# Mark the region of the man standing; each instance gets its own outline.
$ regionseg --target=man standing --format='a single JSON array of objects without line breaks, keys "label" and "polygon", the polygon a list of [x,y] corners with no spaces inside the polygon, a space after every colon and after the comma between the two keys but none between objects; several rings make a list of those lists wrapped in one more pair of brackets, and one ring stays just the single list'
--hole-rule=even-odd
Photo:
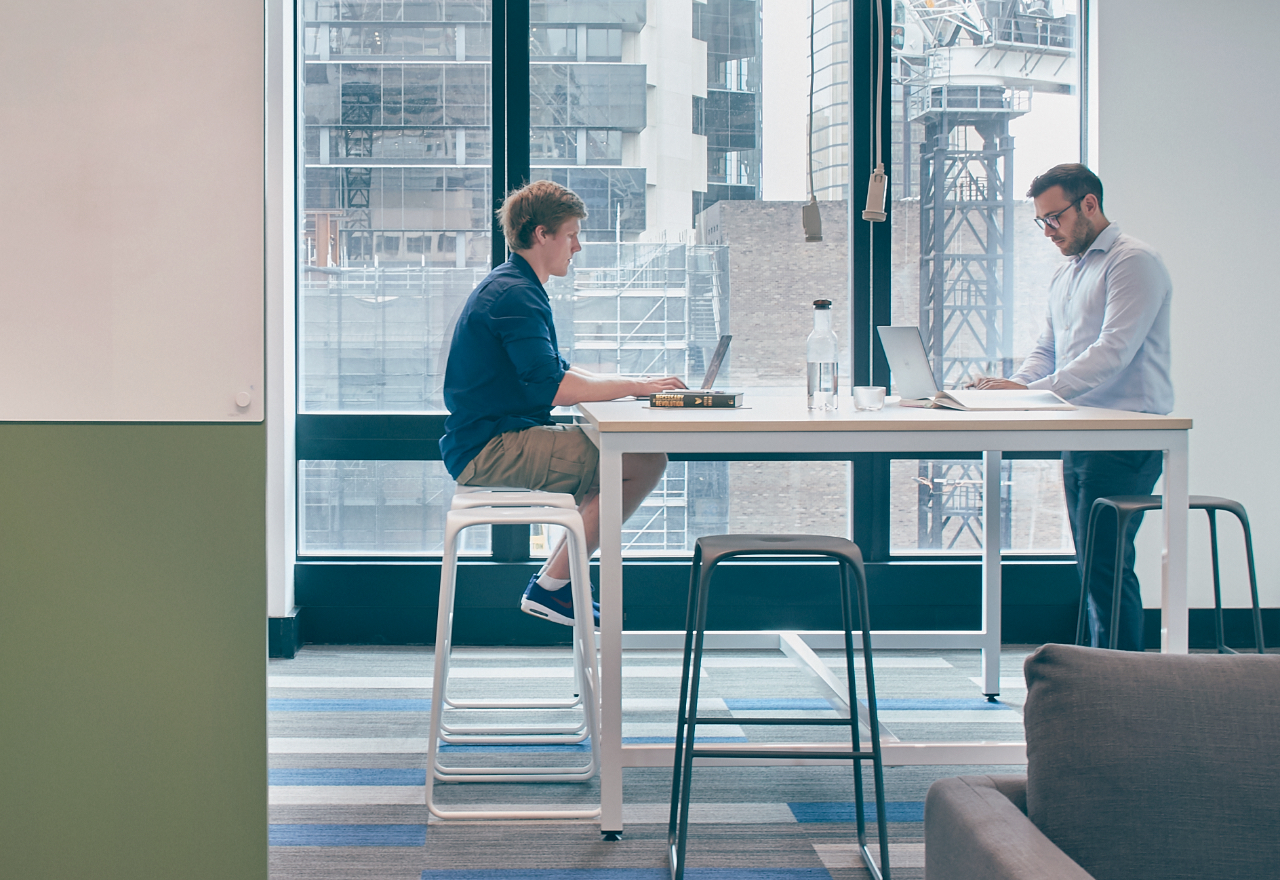
[{"label": "man standing", "polygon": [[[543,286],[551,275],[566,276],[573,255],[579,251],[580,219],[588,216],[583,202],[575,193],[552,182],[539,180],[509,194],[498,214],[512,256],[488,275],[467,299],[454,330],[444,379],[444,401],[449,412],[440,446],[445,467],[459,484],[524,488],[574,494],[583,518],[589,554],[599,545],[598,450],[579,427],[552,423],[551,407],[634,396],[686,387],[678,377],[639,380],[593,373],[571,365],[559,354],[550,301]],[[573,624],[572,591],[563,589],[569,582],[568,546],[563,540],[540,572],[532,577],[521,600],[522,611],[562,624]],[[623,456],[623,517],[630,516],[661,479],[668,459],[662,453]],[[593,613],[598,627],[598,605]]]},{"label": "man standing", "polygon": [[[1170,371],[1170,320],[1171,280],[1160,256],[1150,246],[1122,233],[1103,213],[1103,187],[1098,177],[1082,164],[1060,164],[1033,180],[1028,195],[1034,199],[1037,224],[1069,260],[1058,269],[1050,285],[1047,326],[1029,357],[1011,379],[980,379],[973,387],[1048,389],[1078,405],[1161,414],[1170,413],[1174,400]],[[1162,452],[1158,451],[1063,452],[1064,486],[1080,576],[1084,576],[1084,549],[1089,513],[1094,500],[1107,495],[1149,495],[1162,470]],[[1088,603],[1091,645],[1109,647],[1116,549],[1113,531],[1103,528],[1095,539]],[[1144,650],[1141,595],[1134,568],[1134,539],[1142,518],[1141,513],[1130,520],[1124,542],[1119,648],[1127,650]]]}]

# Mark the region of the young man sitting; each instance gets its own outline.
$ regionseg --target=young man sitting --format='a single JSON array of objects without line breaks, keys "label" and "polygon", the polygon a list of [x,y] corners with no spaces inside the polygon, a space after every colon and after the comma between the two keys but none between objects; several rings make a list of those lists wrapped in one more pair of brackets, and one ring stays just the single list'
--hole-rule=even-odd
[{"label": "young man sitting", "polygon": [[[509,194],[498,215],[512,256],[488,275],[471,294],[461,312],[454,331],[444,381],[444,400],[449,413],[440,445],[443,461],[451,476],[461,485],[524,488],[573,494],[582,515],[590,554],[599,545],[598,451],[578,426],[553,424],[550,414],[552,407],[633,396],[686,387],[678,377],[634,379],[598,374],[571,365],[560,355],[549,298],[543,286],[551,275],[565,276],[579,246],[580,220],[588,215],[583,202],[575,193],[552,182],[539,180]],[[523,611],[561,624],[572,625],[574,614],[569,583],[568,546],[561,540],[542,570],[530,580],[520,605]],[[630,516],[660,480],[668,459],[662,453],[623,456],[623,517]],[[598,627],[598,604],[593,613]]]}]

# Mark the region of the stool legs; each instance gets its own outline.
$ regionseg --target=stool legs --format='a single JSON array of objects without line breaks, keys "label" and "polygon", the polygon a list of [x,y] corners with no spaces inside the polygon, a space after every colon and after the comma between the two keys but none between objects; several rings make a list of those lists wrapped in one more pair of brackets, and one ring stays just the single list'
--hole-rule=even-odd
[{"label": "stool legs", "polygon": [[[866,843],[864,798],[862,779],[862,759],[854,756],[853,763],[858,842],[863,861],[875,877],[884,878],[889,876],[889,855],[881,744],[880,740],[877,701],[875,697],[874,674],[870,648],[869,601],[865,584],[860,582],[857,589],[858,617],[863,633],[865,679],[868,696],[868,724],[872,749],[873,779],[876,804],[881,873],[876,871]],[[860,740],[857,724],[857,709],[852,631],[855,622],[853,618],[853,598],[850,588],[847,565],[842,563],[840,567],[841,591],[845,633],[846,665],[854,751],[860,751]]]},{"label": "stool legs", "polygon": [[[1238,519],[1242,528],[1250,586],[1252,606],[1252,618],[1255,640],[1255,648],[1258,653],[1265,653],[1265,647],[1261,613],[1257,587],[1256,573],[1250,525],[1242,507],[1238,510],[1229,509]],[[1211,554],[1215,607],[1215,626],[1216,646],[1219,653],[1239,653],[1226,645],[1224,629],[1219,567],[1218,539],[1215,509],[1207,508],[1210,532]]]},{"label": "stool legs", "polygon": [[[1100,513],[1105,508],[1110,508],[1116,515],[1116,550],[1114,583],[1111,606],[1109,647],[1115,649],[1118,644],[1124,554],[1128,526],[1134,516],[1141,516],[1144,511],[1160,509],[1161,496],[1110,496],[1097,499],[1091,507],[1086,535],[1076,640],[1077,645],[1085,644],[1089,593]],[[1189,508],[1205,510],[1208,517],[1214,598],[1215,645],[1219,653],[1237,653],[1226,645],[1222,606],[1217,511],[1225,511],[1235,515],[1242,528],[1249,578],[1255,646],[1258,653],[1265,653],[1265,646],[1250,525],[1243,506],[1237,502],[1214,496],[1189,496]]]},{"label": "stool legs", "polygon": [[[857,835],[862,859],[876,880],[889,877],[888,835],[884,791],[883,768],[870,639],[869,610],[865,579],[861,570],[842,557],[830,557],[839,560],[840,595],[850,715],[849,719],[734,718],[738,724],[823,724],[848,725],[852,739],[851,750],[813,755],[814,757],[852,757]],[[784,748],[724,751],[695,747],[698,722],[698,698],[711,582],[716,564],[734,554],[715,555],[705,563],[700,543],[695,548],[691,570],[682,674],[673,766],[673,786],[668,831],[668,853],[672,880],[683,880],[690,809],[692,773],[695,755],[714,757],[783,757],[795,755]],[[855,620],[860,624],[862,640],[871,752],[861,750],[853,634]],[[878,866],[867,847],[862,761],[872,760],[880,854]],[[850,568],[856,581],[856,611]]]},{"label": "stool legs", "polygon": [[[693,741],[693,731],[687,728],[690,689],[693,693],[693,705],[696,706],[699,676],[691,677],[690,672],[693,661],[693,648],[700,608],[705,608],[705,602],[701,601],[704,592],[697,587],[700,572],[702,549],[700,545],[695,545],[691,569],[686,618],[686,628],[673,764],[673,792],[669,820],[668,839],[669,859],[673,880],[681,880],[683,873],[684,847],[687,836],[689,787],[686,782],[692,770],[691,756]],[[700,670],[701,643],[699,640],[699,660],[697,665]],[[691,753],[686,764],[685,753]]]},{"label": "stool legs", "polygon": [[1219,653],[1237,653],[1225,645],[1225,639],[1222,609],[1216,512],[1210,509],[1207,513],[1209,524],[1212,574],[1215,609],[1215,634],[1216,648]]},{"label": "stool legs", "polygon": [[[575,613],[573,647],[578,697],[569,701],[449,701],[447,691],[456,582],[456,547],[461,529],[488,521],[483,510],[451,511],[446,521],[436,640],[427,763],[426,804],[433,816],[452,819],[516,819],[595,818],[601,810],[522,810],[492,811],[442,810],[434,802],[435,780],[454,782],[582,782],[599,772],[599,701],[594,630],[590,614]],[[586,739],[590,741],[590,759],[584,766],[561,768],[476,767],[468,768],[444,766],[439,759],[440,742],[497,743],[576,743]],[[445,706],[478,709],[568,708],[579,705],[583,711],[583,723],[569,730],[552,727],[511,729],[493,728],[449,728],[442,722]],[[571,581],[576,609],[591,608],[589,566],[581,523],[569,523],[577,511],[532,508],[527,511],[502,510],[501,521],[555,522],[569,528]]]}]

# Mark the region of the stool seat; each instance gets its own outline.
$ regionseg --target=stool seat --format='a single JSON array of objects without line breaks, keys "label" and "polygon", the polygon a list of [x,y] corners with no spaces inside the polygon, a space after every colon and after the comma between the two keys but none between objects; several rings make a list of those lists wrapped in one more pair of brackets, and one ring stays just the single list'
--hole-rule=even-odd
[{"label": "stool seat", "polygon": [[539,506],[576,509],[577,505],[572,494],[504,487],[485,487],[469,486],[458,484],[451,505],[452,510],[480,507],[535,507]]},{"label": "stool seat", "polygon": [[[435,782],[585,782],[597,774],[599,766],[599,672],[592,614],[580,612],[592,606],[584,524],[570,494],[460,486],[446,517],[441,572],[427,758],[426,805],[433,816],[446,819],[585,819],[597,817],[601,809],[553,810],[445,810],[434,802]],[[502,525],[551,524],[565,528],[567,535],[573,603],[576,611],[572,643],[576,695],[572,699],[454,700],[448,694],[459,532],[467,528],[485,524]],[[567,767],[474,767],[445,765],[440,759],[441,744],[562,745],[588,743],[589,753],[586,763]],[[542,716],[536,726],[463,726],[445,724],[444,710],[496,710],[508,716],[520,710],[572,710],[582,716],[556,725]]]},{"label": "stool seat", "polygon": [[[1148,512],[1163,509],[1163,498],[1159,495],[1117,495],[1096,499],[1094,503],[1132,512]],[[1203,510],[1221,510],[1230,512],[1239,517],[1247,517],[1242,503],[1216,496],[1204,495],[1190,495],[1188,499],[1188,509]]]},{"label": "stool seat", "polygon": [[725,557],[743,555],[766,555],[773,553],[792,555],[821,555],[842,558],[852,564],[861,564],[861,554],[856,545],[847,539],[832,536],[814,535],[798,535],[743,534],[739,535],[716,535],[699,538],[696,545],[702,549],[702,561],[704,565],[713,565]]},{"label": "stool seat", "polygon": [[[682,880],[684,874],[693,766],[694,758],[777,758],[820,757],[852,760],[858,842],[862,861],[876,880],[889,877],[888,836],[879,725],[875,692],[866,579],[859,547],[846,539],[831,536],[750,534],[707,536],[697,539],[692,560],[673,769],[673,779],[668,835],[668,850],[672,880]],[[838,717],[700,717],[697,707],[710,587],[718,563],[743,556],[823,556],[838,562],[848,694],[848,713],[837,710]],[[850,747],[819,751],[780,744],[761,744],[759,748],[720,748],[696,745],[697,725],[747,725],[838,726],[849,732]],[[872,761],[880,851],[878,866],[866,844],[862,767],[864,761]],[[865,715],[858,701],[853,633],[854,621],[859,621],[865,683]],[[863,748],[858,726],[864,720],[870,732],[870,749]]]},{"label": "stool seat", "polygon": [[[1086,627],[1088,593],[1098,517],[1101,511],[1110,508],[1116,517],[1117,553],[1112,599],[1110,647],[1114,649],[1117,645],[1120,616],[1120,597],[1122,570],[1120,555],[1121,540],[1130,519],[1137,514],[1163,509],[1163,497],[1159,495],[1119,495],[1097,498],[1091,507],[1086,535],[1086,546],[1076,638],[1076,645],[1083,645]],[[1265,653],[1265,647],[1250,526],[1244,506],[1239,502],[1218,496],[1189,495],[1188,509],[1206,511],[1208,515],[1215,608],[1215,624],[1216,646],[1219,653],[1238,653],[1225,644],[1218,550],[1216,512],[1221,511],[1234,515],[1240,523],[1243,531],[1252,602],[1255,647],[1258,653]]]}]

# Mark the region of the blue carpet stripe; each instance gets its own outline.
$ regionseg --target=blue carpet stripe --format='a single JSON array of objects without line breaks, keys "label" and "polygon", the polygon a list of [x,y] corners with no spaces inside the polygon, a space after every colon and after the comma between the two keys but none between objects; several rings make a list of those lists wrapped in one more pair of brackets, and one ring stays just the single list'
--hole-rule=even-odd
[{"label": "blue carpet stripe", "polygon": [[587,753],[591,750],[588,742],[571,744],[544,744],[522,745],[494,744],[442,744],[440,753]]},{"label": "blue carpet stripe", "polygon": [[727,698],[723,701],[727,708],[732,711],[811,710],[832,710],[832,706],[825,699],[803,698],[793,698],[737,699]]},{"label": "blue carpet stripe", "polygon": [[[984,710],[1013,711],[1007,704],[988,702],[984,697],[974,698],[940,699],[877,699],[877,708],[883,710]],[[832,706],[825,699],[807,698],[785,698],[739,699],[725,698],[725,706],[732,711],[784,711],[831,710]]]},{"label": "blue carpet stripe", "polygon": [[[798,823],[852,823],[856,821],[855,802],[824,802],[822,803],[791,803],[787,804]],[[910,802],[886,802],[886,817],[888,822],[924,822],[924,801],[912,801]],[[864,803],[864,816],[866,821],[872,822],[876,820],[875,804],[869,800]]]},{"label": "blue carpet stripe", "polygon": [[892,710],[958,710],[1014,711],[1009,705],[997,702],[989,702],[983,697],[971,698],[902,699],[877,699],[877,709]]},{"label": "blue carpet stripe", "polygon": [[320,769],[278,768],[269,770],[269,785],[276,786],[424,786],[426,781],[425,769],[386,769],[324,768]]},{"label": "blue carpet stripe", "polygon": [[348,847],[425,847],[427,829],[425,825],[269,825],[269,846]]},{"label": "blue carpet stripe", "polygon": [[[669,880],[670,872],[668,868],[564,869],[510,869],[436,870],[422,871],[421,880]],[[687,867],[683,875],[690,880],[831,880],[831,876],[825,868],[705,868]]]},{"label": "blue carpet stripe", "polygon": [[[625,744],[674,744],[676,737],[672,736],[647,736],[623,737],[621,741]],[[697,743],[701,745],[720,743],[745,743],[751,741],[746,737],[716,737],[697,735]]]},{"label": "blue carpet stripe", "polygon": [[268,710],[276,712],[417,712],[426,713],[430,711],[431,701],[427,699],[313,699],[273,698],[268,700]]}]

